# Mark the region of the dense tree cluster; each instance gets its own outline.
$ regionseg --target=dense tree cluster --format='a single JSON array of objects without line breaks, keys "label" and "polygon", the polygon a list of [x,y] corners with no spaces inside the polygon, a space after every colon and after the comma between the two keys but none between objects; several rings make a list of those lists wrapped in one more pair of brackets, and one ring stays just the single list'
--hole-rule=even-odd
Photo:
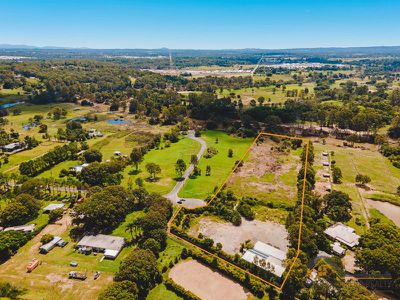
[{"label": "dense tree cluster", "polygon": [[11,256],[23,245],[31,238],[31,236],[23,233],[24,232],[12,231],[1,231],[0,234],[0,261],[3,261],[7,259]]},{"label": "dense tree cluster", "polygon": [[57,164],[67,160],[77,159],[77,154],[80,150],[79,144],[74,143],[70,143],[63,146],[58,146],[44,155],[40,157],[20,163],[19,170],[22,175],[26,175],[32,177],[37,175],[49,169]]},{"label": "dense tree cluster", "polygon": [[6,227],[11,226],[22,225],[36,218],[39,212],[41,205],[39,201],[29,194],[20,194],[11,201],[4,206],[0,211],[0,222],[1,226]]},{"label": "dense tree cluster", "polygon": [[144,295],[151,289],[161,280],[159,271],[157,267],[157,261],[155,255],[151,251],[142,249],[135,249],[122,261],[119,269],[115,276],[114,281],[119,282],[128,281],[134,283],[137,287],[140,294]]},{"label": "dense tree cluster", "polygon": [[360,243],[360,248],[356,253],[356,262],[358,266],[370,273],[374,274],[378,273],[379,274],[386,275],[388,272],[393,278],[398,292],[400,288],[400,253],[398,250],[400,246],[400,229],[394,225],[378,223],[372,225],[368,232],[361,236]]},{"label": "dense tree cluster", "polygon": [[127,214],[135,210],[138,199],[131,191],[126,191],[122,186],[110,186],[105,188],[95,187],[89,190],[89,197],[82,203],[75,207],[76,215],[74,219],[74,223],[81,226],[85,231],[104,232],[109,232],[116,228],[120,223],[124,221]]},{"label": "dense tree cluster", "polygon": [[95,186],[96,185],[101,186],[105,186],[116,185],[120,184],[123,177],[120,173],[124,168],[126,166],[126,162],[121,160],[111,160],[113,161],[101,163],[97,161],[93,162],[88,166],[82,169],[80,173],[77,177],[84,183],[91,186]]}]

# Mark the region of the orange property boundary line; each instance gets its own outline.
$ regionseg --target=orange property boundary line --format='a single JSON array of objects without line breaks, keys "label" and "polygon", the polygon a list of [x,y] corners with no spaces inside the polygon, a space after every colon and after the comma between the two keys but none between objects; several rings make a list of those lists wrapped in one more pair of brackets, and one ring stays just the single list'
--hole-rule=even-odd
[{"label": "orange property boundary line", "polygon": [[[202,248],[186,240],[171,232],[171,227],[172,223],[183,207],[182,206],[174,213],[172,217],[168,223],[168,234],[174,238],[179,240],[196,248],[207,254],[220,260],[229,265],[234,267],[247,274],[267,284],[272,286],[278,290],[281,291],[288,278],[289,275],[300,254],[300,248],[302,231],[303,213],[304,203],[306,184],[307,168],[308,162],[309,140],[304,138],[275,134],[270,133],[260,132],[254,140],[251,145],[238,162],[205,206],[209,205],[217,196],[225,186],[228,180],[231,176],[237,169],[249,152],[257,142],[261,136],[269,136],[288,139],[301,140],[306,143],[306,154],[304,166],[304,172],[301,203],[301,207],[297,251],[296,255],[289,269],[280,286],[266,280],[234,264]],[[184,209],[192,210],[197,208],[204,207],[204,206],[196,206],[198,207],[186,208]]]}]

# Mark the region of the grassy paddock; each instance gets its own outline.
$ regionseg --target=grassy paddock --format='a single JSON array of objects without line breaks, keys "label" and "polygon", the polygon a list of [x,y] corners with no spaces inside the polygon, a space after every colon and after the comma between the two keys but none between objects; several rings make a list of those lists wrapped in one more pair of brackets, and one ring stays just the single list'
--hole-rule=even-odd
[{"label": "grassy paddock", "polygon": [[[171,143],[170,147],[165,147],[163,143],[159,149],[154,149],[145,154],[143,162],[140,165],[138,174],[135,173],[135,168],[132,164],[126,168],[123,173],[124,178],[122,184],[124,186],[128,186],[130,185],[135,186],[135,182],[136,178],[142,178],[144,182],[144,186],[148,191],[163,194],[167,194],[173,188],[176,183],[175,179],[177,176],[175,169],[175,162],[179,159],[183,159],[189,167],[191,155],[197,154],[200,148],[200,144],[197,142],[188,138],[182,138],[176,143]],[[152,182],[148,181],[149,175],[145,168],[146,163],[155,163],[161,166],[161,173],[157,175],[158,177],[157,181]]]},{"label": "grassy paddock", "polygon": [[[185,185],[182,189],[179,194],[180,197],[194,198],[199,198],[204,199],[208,196],[212,195],[214,188],[222,184],[234,167],[236,161],[240,160],[240,159],[250,146],[253,140],[252,138],[242,138],[234,137],[220,131],[213,131],[209,130],[202,133],[202,137],[206,142],[208,147],[213,147],[218,150],[218,154],[209,159],[201,158],[198,165],[202,172],[201,176],[194,179],[188,179]],[[206,177],[205,173],[207,164],[211,167],[211,175]],[[229,148],[233,150],[233,157],[229,158],[228,153]],[[218,137],[218,143],[215,142]]]}]

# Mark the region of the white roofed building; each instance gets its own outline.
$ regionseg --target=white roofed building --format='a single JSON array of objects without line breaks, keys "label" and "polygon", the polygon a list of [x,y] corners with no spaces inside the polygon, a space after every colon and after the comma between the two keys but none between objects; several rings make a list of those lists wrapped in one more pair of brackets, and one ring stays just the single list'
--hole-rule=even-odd
[{"label": "white roofed building", "polygon": [[108,235],[98,234],[96,235],[86,235],[78,242],[77,246],[79,249],[84,248],[90,248],[96,252],[100,252],[105,254],[105,258],[109,258],[113,259],[117,257],[117,256],[125,245],[125,239],[122,237]]},{"label": "white roofed building", "polygon": [[337,223],[325,229],[324,233],[332,239],[337,241],[348,246],[348,247],[352,248],[358,245],[360,236],[356,234],[354,229],[341,223]]},{"label": "white roofed building", "polygon": [[51,203],[53,204],[50,204],[43,209],[44,212],[47,213],[48,213],[54,210],[59,209],[64,207],[64,204],[60,203],[61,204],[55,203]]},{"label": "white roofed building", "polygon": [[286,268],[283,265],[283,263],[286,258],[286,252],[274,247],[264,243],[258,240],[255,244],[253,249],[248,249],[241,258],[260,267],[280,277],[281,277]]}]

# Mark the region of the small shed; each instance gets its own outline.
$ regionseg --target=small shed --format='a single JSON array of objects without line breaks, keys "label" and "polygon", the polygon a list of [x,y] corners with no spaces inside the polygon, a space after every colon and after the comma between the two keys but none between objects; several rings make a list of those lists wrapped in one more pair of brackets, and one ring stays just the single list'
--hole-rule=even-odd
[{"label": "small shed", "polygon": [[342,247],[341,247],[339,242],[336,242],[332,244],[332,251],[336,254],[340,256],[343,256],[345,254],[346,250]]},{"label": "small shed", "polygon": [[104,253],[104,257],[108,259],[114,259],[118,256],[119,252],[119,251],[116,250],[106,249]]},{"label": "small shed", "polygon": [[12,152],[16,150],[21,149],[22,145],[20,144],[22,143],[16,142],[8,144],[4,146],[3,147],[3,151],[6,152]]},{"label": "small shed", "polygon": [[26,225],[10,227],[5,228],[4,231],[19,231],[25,233],[30,233],[34,231],[36,226],[35,224],[29,224],[27,225]]},{"label": "small shed", "polygon": [[51,203],[42,210],[46,213],[48,213],[54,210],[59,209],[64,207],[64,204],[62,203]]}]

